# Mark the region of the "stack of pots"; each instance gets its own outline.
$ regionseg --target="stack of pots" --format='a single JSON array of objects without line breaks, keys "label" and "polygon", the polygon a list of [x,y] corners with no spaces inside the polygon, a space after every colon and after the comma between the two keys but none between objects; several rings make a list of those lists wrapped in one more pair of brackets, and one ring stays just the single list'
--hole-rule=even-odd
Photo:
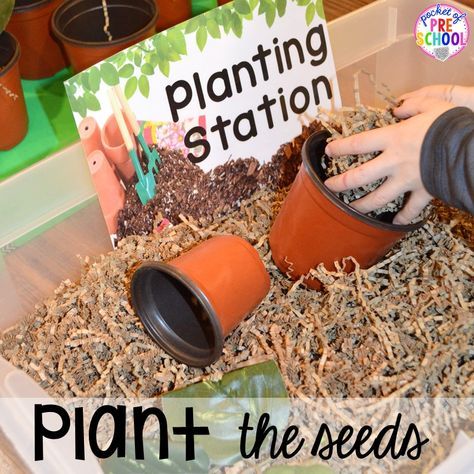
[{"label": "stack of pots", "polygon": [[28,126],[28,120],[25,101],[21,84],[19,63],[20,55],[20,47],[15,37],[6,31],[0,34],[0,65],[2,66],[0,70],[0,150],[2,151],[10,149],[20,142],[26,135]]},{"label": "stack of pots", "polygon": [[0,138],[0,150],[8,150],[15,146],[25,137],[28,127],[28,118],[20,78],[34,80],[50,77],[60,71],[70,63],[74,72],[79,72],[108,57],[154,34],[158,15],[155,0],[107,0],[112,42],[104,31],[104,12],[101,0],[17,0],[6,32],[0,34],[0,111],[0,127],[2,131]]},{"label": "stack of pots", "polygon": [[64,2],[60,0],[16,0],[13,14],[9,23],[7,30],[15,36],[19,42],[21,47],[20,67],[21,77],[30,80],[34,80],[49,77],[66,67],[67,61],[59,43],[54,37],[51,30],[51,18],[54,10]]}]

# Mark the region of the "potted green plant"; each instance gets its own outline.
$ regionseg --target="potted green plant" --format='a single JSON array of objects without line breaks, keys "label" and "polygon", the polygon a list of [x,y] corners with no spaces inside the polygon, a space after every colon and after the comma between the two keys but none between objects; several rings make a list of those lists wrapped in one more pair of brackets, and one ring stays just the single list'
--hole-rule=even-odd
[{"label": "potted green plant", "polygon": [[4,30],[10,18],[14,4],[14,0],[2,0],[0,7],[0,131],[0,150],[7,150],[13,147],[23,139],[26,134],[28,126],[28,120],[25,101],[21,84],[19,67],[20,49],[19,43],[14,36]]}]

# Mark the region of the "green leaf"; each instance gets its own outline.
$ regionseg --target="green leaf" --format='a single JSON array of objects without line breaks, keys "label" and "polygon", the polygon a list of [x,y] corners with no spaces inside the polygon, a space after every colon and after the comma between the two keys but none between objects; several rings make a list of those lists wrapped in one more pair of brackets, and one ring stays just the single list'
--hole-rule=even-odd
[{"label": "green leaf", "polygon": [[147,474],[151,473],[170,474],[205,474],[209,472],[210,462],[208,457],[204,450],[198,446],[195,449],[195,459],[192,461],[186,461],[185,456],[185,443],[174,443],[169,446],[169,459],[163,460],[159,459],[160,454],[159,449],[159,439],[144,440],[144,460],[135,460],[133,455],[135,448],[133,440],[127,440],[126,445],[126,453],[132,455],[131,457],[119,458],[115,456],[105,459],[101,465],[102,469],[105,474]]},{"label": "green leaf", "polygon": [[324,9],[323,0],[317,0],[316,6],[316,10],[318,15],[321,19],[325,19],[325,14]]},{"label": "green leaf", "polygon": [[249,5],[251,10],[253,11],[259,3],[259,0],[249,0]]},{"label": "green leaf", "polygon": [[186,42],[184,34],[180,30],[176,29],[172,29],[168,31],[167,37],[170,44],[173,49],[178,53],[182,55],[186,55],[187,53]]},{"label": "green leaf", "polygon": [[171,48],[168,52],[167,58],[168,60],[173,62],[181,60],[181,56],[175,51],[172,49]]},{"label": "green leaf", "polygon": [[158,65],[159,61],[159,57],[156,53],[152,53],[150,56],[150,57],[149,61],[153,68],[156,68]]},{"label": "green leaf", "polygon": [[13,10],[15,1],[13,0],[2,0],[2,1],[0,5],[0,34],[4,31],[9,21],[11,14]]},{"label": "green leaf", "polygon": [[238,14],[234,13],[232,17],[232,21],[231,26],[232,30],[237,37],[241,38],[243,31],[243,24],[242,19]]},{"label": "green leaf", "polygon": [[271,467],[265,470],[263,474],[335,474],[333,470],[327,466],[319,464],[313,463],[304,463],[306,464],[288,465],[279,465]]},{"label": "green leaf", "polygon": [[113,65],[109,63],[106,62],[100,65],[100,73],[103,80],[106,84],[110,86],[114,86],[118,84],[119,82],[119,77],[118,73]]},{"label": "green leaf", "polygon": [[85,92],[84,97],[85,103],[88,109],[92,111],[99,111],[101,108],[100,104],[98,100],[94,95],[89,92]]},{"label": "green leaf", "polygon": [[158,35],[155,42],[156,50],[157,54],[162,58],[167,58],[170,50],[172,48],[166,36],[164,35]]},{"label": "green leaf", "polygon": [[125,64],[119,71],[119,76],[122,78],[128,78],[132,76],[134,72],[134,66],[130,64]]},{"label": "green leaf", "polygon": [[244,15],[251,13],[251,9],[247,0],[235,0],[234,3],[234,8],[239,14]]},{"label": "green leaf", "polygon": [[136,67],[140,67],[142,62],[142,55],[140,51],[136,51],[134,55],[134,63]]},{"label": "green leaf", "polygon": [[297,0],[297,4],[300,6],[305,6],[309,4],[309,3],[313,1],[314,0]]},{"label": "green leaf", "polygon": [[113,61],[118,69],[122,67],[127,59],[125,54],[121,52],[115,56],[113,57]]},{"label": "green leaf", "polygon": [[314,4],[309,4],[306,8],[306,14],[305,12],[306,22],[308,26],[312,23],[316,13],[316,8]]},{"label": "green leaf", "polygon": [[87,113],[87,108],[86,103],[84,97],[78,97],[76,101],[77,112],[79,113],[82,118],[85,118]]},{"label": "green leaf", "polygon": [[101,77],[99,70],[97,67],[93,66],[89,71],[89,79],[90,91],[94,93],[98,91],[100,87]]},{"label": "green leaf", "polygon": [[267,25],[270,27],[273,25],[276,15],[276,9],[274,5],[270,5],[272,6],[268,8],[265,13],[265,17]]},{"label": "green leaf", "polygon": [[211,37],[217,39],[221,37],[220,29],[218,24],[217,23],[214,19],[210,19],[207,23],[207,30]]},{"label": "green leaf", "polygon": [[79,75],[84,90],[90,91],[89,77],[89,73],[86,71],[85,71]]},{"label": "green leaf", "polygon": [[141,72],[146,75],[150,75],[150,76],[154,74],[154,69],[152,65],[148,63],[144,63],[142,67],[141,68]]},{"label": "green leaf", "polygon": [[203,51],[207,41],[207,29],[202,26],[197,30],[196,37],[197,44],[200,50]]},{"label": "green leaf", "polygon": [[232,14],[230,10],[228,9],[224,9],[223,12],[223,25],[225,33],[228,34],[232,28],[233,20]]},{"label": "green leaf", "polygon": [[240,458],[240,434],[238,428],[241,424],[243,413],[248,412],[252,413],[254,421],[264,413],[270,413],[272,421],[280,430],[286,425],[289,413],[289,406],[288,397],[283,379],[276,363],[273,360],[240,369],[224,375],[219,382],[206,381],[189,386],[183,389],[164,394],[161,398],[164,411],[170,426],[174,426],[183,416],[185,406],[193,405],[196,426],[201,424],[208,425],[212,436],[200,437],[199,442],[209,456],[212,463],[223,465],[231,464]]},{"label": "green leaf", "polygon": [[166,59],[162,59],[160,58],[158,66],[163,75],[167,77],[169,76],[170,69],[170,65],[168,60]]},{"label": "green leaf", "polygon": [[138,86],[141,93],[145,98],[149,98],[150,87],[149,80],[147,76],[143,75],[139,78],[138,82]]},{"label": "green leaf", "polygon": [[191,33],[197,30],[199,26],[199,21],[198,17],[190,20],[186,23],[185,32],[187,34]]},{"label": "green leaf", "polygon": [[276,0],[276,6],[279,18],[280,17],[281,17],[285,14],[287,5],[287,0]]},{"label": "green leaf", "polygon": [[138,81],[136,77],[132,76],[126,83],[124,92],[127,99],[130,99],[134,94],[136,90],[138,85]]}]

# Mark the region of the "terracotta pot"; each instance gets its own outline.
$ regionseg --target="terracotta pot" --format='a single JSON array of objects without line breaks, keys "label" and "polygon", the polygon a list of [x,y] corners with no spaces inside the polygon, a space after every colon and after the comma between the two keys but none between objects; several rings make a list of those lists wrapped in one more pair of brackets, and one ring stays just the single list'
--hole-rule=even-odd
[{"label": "terracotta pot", "polygon": [[22,52],[20,60],[20,68],[21,76],[26,79],[39,79],[51,76],[67,66],[67,60],[59,42],[54,38],[51,28],[51,17],[55,9],[61,4],[63,0],[16,0],[14,11],[7,28],[18,40],[21,46]]},{"label": "terracotta pot", "polygon": [[93,151],[87,158],[88,164],[94,185],[97,192],[102,211],[105,218],[108,230],[110,234],[115,234],[117,230],[118,216],[119,211],[123,208],[125,201],[125,191],[109,162],[101,151]]},{"label": "terracotta pot", "polygon": [[218,5],[221,6],[227,3],[229,3],[233,0],[218,0]]},{"label": "terracotta pot", "polygon": [[133,275],[131,283],[131,297],[133,306],[150,335],[158,344],[178,361],[197,367],[204,367],[215,361],[222,352],[223,340],[244,318],[256,308],[269,291],[270,279],[255,249],[243,239],[233,236],[218,236],[208,240],[168,263],[154,262],[142,264]]},{"label": "terracotta pot", "polygon": [[7,32],[3,32],[0,36],[0,150],[9,150],[21,141],[26,135],[28,128],[28,119],[26,106],[23,92],[21,84],[19,67],[20,49],[19,43],[12,35]]},{"label": "terracotta pot", "polygon": [[100,128],[96,121],[93,117],[87,117],[82,120],[78,128],[79,134],[84,151],[86,156],[88,156],[95,151],[100,151],[104,152],[104,148],[102,143],[101,132]]},{"label": "terracotta pot", "polygon": [[107,0],[110,23],[109,31],[112,36],[112,41],[108,41],[108,37],[104,31],[105,20],[101,0],[67,0],[53,13],[52,26],[54,33],[61,41],[74,70],[79,72],[154,34],[157,15],[157,11],[154,0]]},{"label": "terracotta pot", "polygon": [[[329,270],[335,270],[334,261],[342,262],[345,257],[352,256],[358,261],[362,268],[368,268],[384,256],[395,243],[407,233],[422,226],[423,222],[406,226],[390,224],[393,215],[389,216],[389,222],[384,222],[359,213],[343,202],[323,184],[326,178],[321,162],[329,133],[323,131],[312,134],[304,144],[302,153],[303,163],[297,176],[271,230],[269,238],[273,259],[280,270],[294,280],[306,274],[321,263]],[[312,277],[304,281],[310,288],[321,289],[321,283]],[[347,264],[344,269],[348,271],[353,271],[353,265]]]},{"label": "terracotta pot", "polygon": [[[105,153],[109,161],[117,170],[123,180],[128,183],[133,179],[136,173],[132,162],[122,137],[115,117],[113,115],[109,117],[104,126],[101,133],[101,139]],[[127,121],[127,123],[130,133],[132,133],[132,129]]]},{"label": "terracotta pot", "polygon": [[156,25],[157,31],[162,31],[191,18],[191,0],[155,0],[158,8],[158,16]]}]

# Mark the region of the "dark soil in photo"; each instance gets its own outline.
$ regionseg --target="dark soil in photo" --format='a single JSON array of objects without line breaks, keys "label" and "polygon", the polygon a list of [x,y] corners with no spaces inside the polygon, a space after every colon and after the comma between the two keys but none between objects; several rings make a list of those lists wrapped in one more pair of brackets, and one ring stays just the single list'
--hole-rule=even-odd
[{"label": "dark soil in photo", "polygon": [[301,147],[308,136],[322,127],[317,121],[308,127],[304,126],[302,132],[293,142],[282,145],[268,163],[261,165],[256,158],[232,159],[205,174],[200,167],[190,162],[181,152],[158,148],[162,160],[157,178],[157,195],[143,207],[132,184],[127,190],[125,206],[119,215],[119,222],[117,236],[118,240],[130,235],[145,235],[156,232],[164,217],[174,224],[181,223],[180,215],[193,218],[203,224],[208,223],[212,220],[238,208],[242,200],[249,198],[259,189],[265,186],[272,190],[284,188],[293,182],[301,163]]}]

